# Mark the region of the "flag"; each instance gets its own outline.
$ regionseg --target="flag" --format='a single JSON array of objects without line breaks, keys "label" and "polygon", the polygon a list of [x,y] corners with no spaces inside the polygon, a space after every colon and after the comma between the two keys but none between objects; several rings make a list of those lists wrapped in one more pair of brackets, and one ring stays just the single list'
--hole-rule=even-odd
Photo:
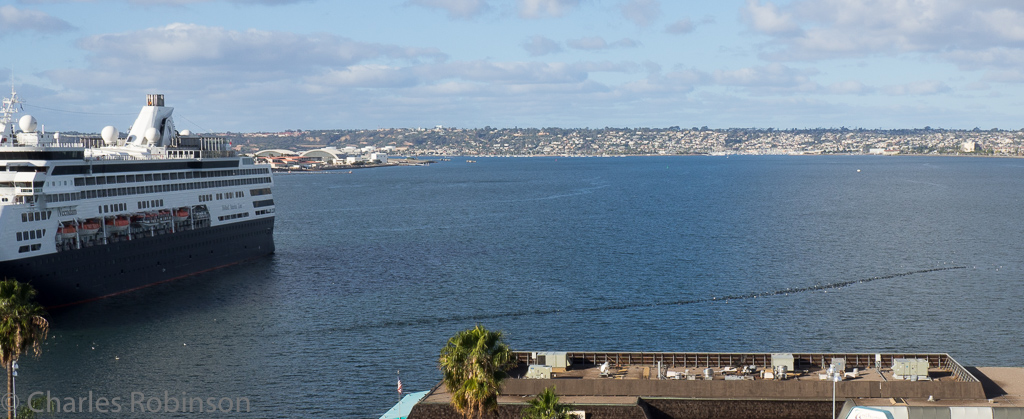
[{"label": "flag", "polygon": [[397,390],[399,394],[402,394],[403,392],[403,387],[402,382],[400,378],[398,378],[397,385]]}]

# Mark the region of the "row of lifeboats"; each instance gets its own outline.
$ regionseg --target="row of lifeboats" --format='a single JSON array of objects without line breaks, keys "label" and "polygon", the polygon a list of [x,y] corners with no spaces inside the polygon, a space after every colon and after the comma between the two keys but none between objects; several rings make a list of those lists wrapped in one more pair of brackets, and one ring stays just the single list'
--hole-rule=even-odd
[{"label": "row of lifeboats", "polygon": [[92,237],[105,229],[108,235],[125,234],[132,224],[142,227],[155,227],[170,221],[178,222],[187,221],[190,216],[189,208],[183,207],[171,210],[163,210],[132,214],[89,219],[80,222],[74,221],[63,222],[57,230],[57,240],[71,239],[77,237]]}]

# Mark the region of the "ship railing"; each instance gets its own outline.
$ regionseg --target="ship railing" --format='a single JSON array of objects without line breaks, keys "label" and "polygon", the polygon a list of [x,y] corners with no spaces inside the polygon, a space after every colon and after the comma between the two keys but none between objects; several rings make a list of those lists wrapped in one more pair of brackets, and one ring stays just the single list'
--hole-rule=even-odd
[{"label": "ship railing", "polygon": [[198,150],[167,150],[166,155],[168,159],[190,159],[201,158],[202,152]]},{"label": "ship railing", "polygon": [[234,156],[234,152],[230,151],[204,150],[167,150],[166,153],[167,158],[172,159],[200,159],[205,158],[228,157]]},{"label": "ship railing", "polygon": [[63,142],[59,141],[53,142],[47,142],[34,144],[18,143],[10,143],[10,141],[0,144],[0,148],[16,148],[20,147],[29,148],[80,148],[85,147],[85,144],[81,142]]},{"label": "ship railing", "polygon": [[134,155],[122,154],[100,155],[87,158],[85,160],[108,161],[114,160],[117,161],[137,161],[160,160],[195,159],[222,157],[232,157],[235,155],[231,152],[208,151],[192,150],[167,150],[165,153],[157,154]]}]

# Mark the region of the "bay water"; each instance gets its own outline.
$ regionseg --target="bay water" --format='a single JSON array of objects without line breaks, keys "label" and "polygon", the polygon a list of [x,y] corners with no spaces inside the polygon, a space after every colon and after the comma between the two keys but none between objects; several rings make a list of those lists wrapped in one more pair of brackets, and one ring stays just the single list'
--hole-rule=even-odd
[{"label": "bay water", "polygon": [[57,417],[377,417],[397,401],[396,382],[399,369],[406,392],[427,390],[438,383],[437,355],[449,336],[478,324],[503,332],[514,351],[945,352],[969,366],[1022,366],[1024,325],[1024,160],[934,157],[807,156],[678,156],[611,158],[492,158],[454,159],[423,167],[398,167],[275,176],[276,255],[52,313],[52,331],[41,358],[22,357],[17,384],[19,398],[48,393],[65,412]]}]

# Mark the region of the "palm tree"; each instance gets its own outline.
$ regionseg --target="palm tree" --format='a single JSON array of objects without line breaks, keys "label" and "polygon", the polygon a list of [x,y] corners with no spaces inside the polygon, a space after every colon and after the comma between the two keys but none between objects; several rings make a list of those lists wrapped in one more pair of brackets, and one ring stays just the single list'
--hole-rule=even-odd
[{"label": "palm tree", "polygon": [[555,392],[555,385],[544,390],[535,398],[529,402],[529,406],[523,410],[523,419],[569,419],[573,417],[569,412],[571,406],[559,404],[559,398]]},{"label": "palm tree", "polygon": [[22,352],[26,354],[31,350],[37,358],[42,352],[41,342],[46,338],[49,327],[48,321],[44,318],[45,312],[42,306],[34,301],[36,291],[31,285],[21,283],[12,279],[5,279],[0,282],[0,361],[7,370],[7,393],[8,419],[14,419],[15,405],[13,390],[14,378],[13,364]]},{"label": "palm tree", "polygon": [[489,331],[479,324],[474,328],[463,331],[450,338],[440,354],[439,367],[443,373],[443,382],[451,394],[451,403],[458,413],[467,418],[481,417],[485,411],[496,409],[498,391],[501,381],[508,376],[506,372],[517,364],[515,356],[503,340],[503,333]]}]

